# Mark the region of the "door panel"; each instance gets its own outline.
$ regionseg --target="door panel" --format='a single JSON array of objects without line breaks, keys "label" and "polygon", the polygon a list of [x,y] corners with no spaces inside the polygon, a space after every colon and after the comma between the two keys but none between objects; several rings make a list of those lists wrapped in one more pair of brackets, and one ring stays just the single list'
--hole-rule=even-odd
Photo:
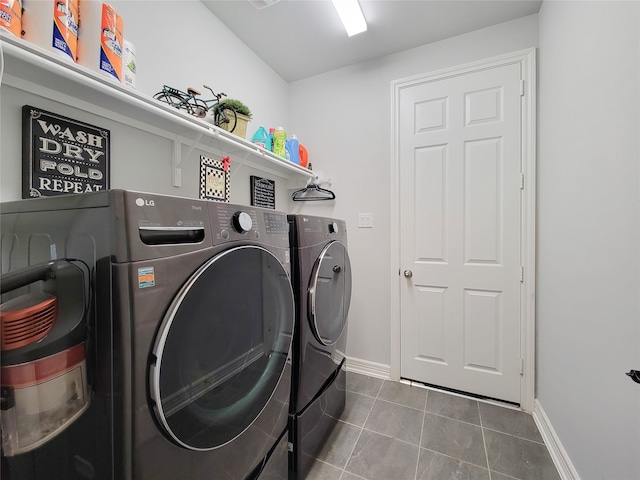
[{"label": "door panel", "polygon": [[520,65],[509,64],[415,85],[401,90],[399,136],[400,158],[400,184],[401,268],[413,273],[401,281],[401,377],[518,403],[520,399],[520,289],[521,256],[520,235],[521,224],[520,187],[521,158]]},{"label": "door panel", "polygon": [[422,360],[445,364],[445,350],[444,345],[446,336],[445,313],[447,288],[425,287],[418,286],[416,289],[417,296],[415,304],[418,315],[415,322],[414,337],[417,342],[416,349],[418,353],[417,358]]},{"label": "door panel", "polygon": [[499,189],[502,158],[500,154],[501,148],[501,140],[496,138],[478,140],[465,143],[464,174],[465,185],[463,194],[465,199],[464,212],[464,258],[465,264],[499,264],[502,256],[500,241],[501,219],[500,213],[501,201]]},{"label": "door panel", "polygon": [[416,177],[423,181],[422,188],[415,188],[415,202],[423,206],[422,215],[422,221],[415,223],[416,233],[416,240],[414,244],[416,249],[416,257],[425,261],[438,262],[446,262],[447,231],[445,227],[446,213],[446,196],[447,146],[437,145],[436,146],[420,148],[416,151]]}]

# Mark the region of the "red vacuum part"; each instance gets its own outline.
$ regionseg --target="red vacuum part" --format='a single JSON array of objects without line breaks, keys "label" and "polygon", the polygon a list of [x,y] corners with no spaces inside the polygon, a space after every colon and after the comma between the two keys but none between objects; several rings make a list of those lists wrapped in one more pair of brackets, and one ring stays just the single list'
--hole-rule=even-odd
[{"label": "red vacuum part", "polygon": [[0,346],[3,351],[19,348],[38,341],[48,334],[55,322],[57,310],[57,298],[43,292],[32,292],[3,303],[0,307],[0,321],[1,337]]},{"label": "red vacuum part", "polygon": [[10,366],[3,366],[0,370],[2,373],[2,385],[17,388],[23,388],[41,384],[53,378],[57,378],[62,374],[67,373],[85,362],[85,349],[84,344],[79,344],[68,349],[32,362]]}]

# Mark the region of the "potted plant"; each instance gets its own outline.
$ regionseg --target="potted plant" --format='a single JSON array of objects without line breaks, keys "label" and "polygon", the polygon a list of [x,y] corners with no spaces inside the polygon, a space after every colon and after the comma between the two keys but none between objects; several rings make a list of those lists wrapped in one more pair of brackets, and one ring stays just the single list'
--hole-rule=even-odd
[{"label": "potted plant", "polygon": [[[237,115],[237,122],[235,128],[232,133],[243,138],[246,138],[247,125],[252,116],[250,109],[243,103],[240,100],[227,98],[220,101],[221,102],[213,107],[214,111],[218,109],[231,108],[235,110]],[[228,130],[227,125],[222,125],[220,127]]]}]

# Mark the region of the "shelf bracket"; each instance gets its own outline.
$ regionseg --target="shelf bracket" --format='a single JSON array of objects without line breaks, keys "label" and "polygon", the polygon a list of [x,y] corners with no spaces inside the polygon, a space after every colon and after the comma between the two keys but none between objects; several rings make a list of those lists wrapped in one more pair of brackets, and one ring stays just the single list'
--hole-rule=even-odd
[{"label": "shelf bracket", "polygon": [[323,173],[321,171],[319,172],[315,172],[312,177],[307,180],[307,186],[311,184],[314,184],[319,186],[323,185],[327,185],[330,188],[332,185],[332,181],[330,177],[329,178],[323,177]]},{"label": "shelf bracket", "polygon": [[204,133],[198,133],[194,139],[190,142],[188,150],[183,159],[182,152],[183,141],[178,135],[174,139],[174,148],[172,162],[173,160],[173,187],[182,187],[181,176],[181,168],[184,160],[190,157],[195,147],[200,141]]}]

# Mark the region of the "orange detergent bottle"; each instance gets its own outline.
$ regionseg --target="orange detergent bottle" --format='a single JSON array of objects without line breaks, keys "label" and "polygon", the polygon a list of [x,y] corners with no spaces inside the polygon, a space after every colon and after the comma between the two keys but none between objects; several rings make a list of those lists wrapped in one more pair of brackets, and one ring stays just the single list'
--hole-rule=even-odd
[{"label": "orange detergent bottle", "polygon": [[300,166],[304,167],[306,168],[308,164],[308,153],[306,148],[301,144],[299,144],[299,154]]}]

